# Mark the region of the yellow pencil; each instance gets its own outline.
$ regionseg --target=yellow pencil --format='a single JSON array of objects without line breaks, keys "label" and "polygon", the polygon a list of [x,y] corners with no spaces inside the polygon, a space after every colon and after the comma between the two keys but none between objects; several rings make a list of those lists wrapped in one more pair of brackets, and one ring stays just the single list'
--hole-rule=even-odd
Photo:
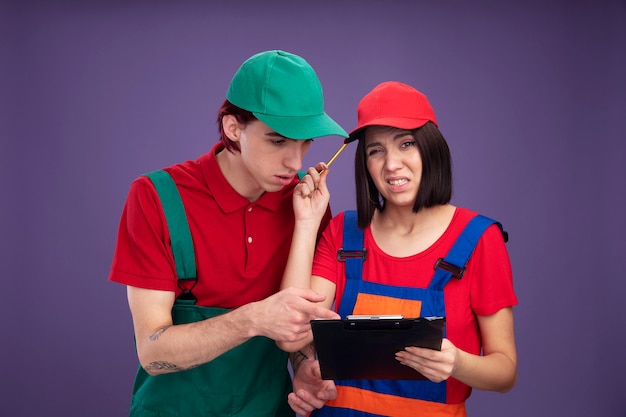
[{"label": "yellow pencil", "polygon": [[327,167],[329,167],[332,163],[345,148],[347,145],[348,144],[344,142],[343,144],[338,150],[330,159],[326,164]]}]

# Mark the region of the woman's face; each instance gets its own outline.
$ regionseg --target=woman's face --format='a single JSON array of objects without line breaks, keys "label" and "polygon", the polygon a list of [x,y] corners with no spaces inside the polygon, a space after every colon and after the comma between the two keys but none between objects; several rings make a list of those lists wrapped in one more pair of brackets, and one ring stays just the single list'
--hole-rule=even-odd
[{"label": "woman's face", "polygon": [[422,174],[422,160],[415,140],[410,131],[396,128],[380,126],[367,127],[365,134],[365,153],[367,169],[377,189],[386,201],[384,205],[407,206],[413,207],[417,196]]}]

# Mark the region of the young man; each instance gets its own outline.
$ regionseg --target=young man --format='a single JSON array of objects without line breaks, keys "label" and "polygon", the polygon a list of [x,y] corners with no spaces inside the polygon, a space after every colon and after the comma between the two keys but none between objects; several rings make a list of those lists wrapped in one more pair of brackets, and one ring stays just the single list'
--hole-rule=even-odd
[{"label": "young man", "polygon": [[[278,291],[287,260],[294,229],[302,222],[313,233],[331,218],[327,206],[312,220],[305,203],[292,204],[302,160],[314,137],[334,135],[347,137],[347,133],[325,113],[322,88],[315,72],[302,57],[277,50],[254,55],[244,62],[232,79],[225,101],[218,113],[221,139],[205,156],[138,177],[131,185],[122,216],[109,280],[127,285],[128,300],[133,320],[137,352],[140,363],[133,392],[130,416],[282,416],[293,415],[286,400],[292,386],[286,365],[287,354],[276,347],[276,341],[295,341],[307,336],[310,318],[337,316],[316,304],[325,298],[311,290],[289,289]],[[296,192],[298,198],[310,198],[320,177],[316,169],[309,169],[310,174]]]}]

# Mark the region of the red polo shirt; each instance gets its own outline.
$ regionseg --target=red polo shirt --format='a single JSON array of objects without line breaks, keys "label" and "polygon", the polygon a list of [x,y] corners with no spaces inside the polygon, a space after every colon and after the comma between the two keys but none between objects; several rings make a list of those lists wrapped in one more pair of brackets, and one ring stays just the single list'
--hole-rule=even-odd
[{"label": "red polo shirt", "polygon": [[[193,292],[198,299],[198,305],[216,307],[233,308],[265,298],[278,290],[288,256],[294,224],[292,195],[297,179],[278,192],[265,192],[256,202],[250,202],[231,187],[220,170],[215,155],[224,148],[220,142],[208,153],[193,161],[189,161],[166,168],[178,187],[185,209],[194,246],[198,280]],[[156,192],[150,180],[142,176],[132,182],[122,215],[109,280],[131,286],[160,290],[181,292],[176,283],[177,279],[165,218]],[[330,210],[322,223],[321,231],[330,219]]]}]

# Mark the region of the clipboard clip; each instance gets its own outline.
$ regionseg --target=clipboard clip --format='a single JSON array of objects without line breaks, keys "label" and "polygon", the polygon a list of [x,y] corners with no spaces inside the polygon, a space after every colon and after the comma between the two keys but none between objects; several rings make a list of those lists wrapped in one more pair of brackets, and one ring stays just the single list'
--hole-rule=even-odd
[{"label": "clipboard clip", "polygon": [[366,258],[366,253],[367,253],[366,249],[358,250],[345,250],[342,248],[340,248],[337,253],[337,260],[341,262],[346,262],[347,259],[351,259],[362,258],[364,261]]},{"label": "clipboard clip", "polygon": [[396,329],[410,329],[415,321],[414,319],[392,319],[394,318],[383,319],[377,318],[379,319],[349,319],[344,321],[344,329],[348,330],[357,331],[359,330],[370,331],[391,330]]},{"label": "clipboard clip", "polygon": [[460,268],[450,263],[446,262],[443,258],[439,258],[436,262],[434,266],[435,271],[439,268],[451,273],[453,277],[460,280],[465,272],[465,268]]}]

